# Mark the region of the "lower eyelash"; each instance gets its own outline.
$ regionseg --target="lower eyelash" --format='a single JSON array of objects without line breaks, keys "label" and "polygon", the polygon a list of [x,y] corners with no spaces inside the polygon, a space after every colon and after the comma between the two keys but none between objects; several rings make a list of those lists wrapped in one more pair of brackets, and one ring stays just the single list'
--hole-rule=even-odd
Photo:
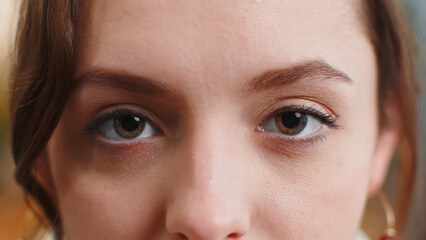
[{"label": "lower eyelash", "polygon": [[320,142],[323,142],[327,140],[326,136],[324,134],[320,134],[315,136],[303,138],[290,138],[287,140],[291,142],[294,144],[305,147],[307,146],[311,147]]},{"label": "lower eyelash", "polygon": [[266,143],[266,147],[274,151],[277,151],[284,155],[289,154],[293,156],[293,154],[300,154],[302,151],[315,148],[317,144],[320,144],[327,141],[327,134],[323,133],[311,137],[301,138],[289,138],[274,134],[262,134],[263,141]]}]

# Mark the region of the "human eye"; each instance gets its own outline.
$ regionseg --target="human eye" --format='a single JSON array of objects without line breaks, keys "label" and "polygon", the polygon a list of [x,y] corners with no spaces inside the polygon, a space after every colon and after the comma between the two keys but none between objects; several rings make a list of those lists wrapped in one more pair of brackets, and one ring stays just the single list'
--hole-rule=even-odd
[{"label": "human eye", "polygon": [[324,126],[327,126],[333,128],[337,128],[339,127],[336,123],[338,116],[334,116],[326,112],[323,112],[313,107],[304,106],[292,105],[283,108],[277,111],[270,117],[268,119],[260,128],[263,132],[270,132],[283,135],[287,138],[292,139],[296,139],[308,138],[312,136]]},{"label": "human eye", "polygon": [[157,135],[159,131],[150,121],[146,116],[137,110],[123,108],[121,109],[115,109],[104,112],[97,115],[91,120],[88,123],[83,129],[83,135],[89,135],[95,132],[97,132],[104,138],[109,141],[118,142],[129,142],[138,140],[144,138],[148,138]]}]

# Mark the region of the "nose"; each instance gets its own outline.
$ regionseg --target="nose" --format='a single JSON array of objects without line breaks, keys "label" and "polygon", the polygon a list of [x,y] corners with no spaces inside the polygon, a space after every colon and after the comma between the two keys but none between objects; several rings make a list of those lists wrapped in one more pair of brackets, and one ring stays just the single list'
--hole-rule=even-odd
[{"label": "nose", "polygon": [[217,206],[213,207],[209,203],[209,207],[204,203],[205,207],[200,207],[201,204],[196,204],[199,206],[192,206],[182,207],[174,206],[172,210],[168,212],[166,223],[168,232],[176,239],[183,240],[222,240],[239,239],[247,233],[248,227],[248,223],[247,219],[241,219],[242,212],[238,213],[230,209],[218,211]]},{"label": "nose", "polygon": [[173,160],[175,163],[172,187],[167,205],[166,226],[168,233],[176,239],[201,240],[213,240],[240,239],[249,231],[250,217],[246,187],[248,181],[244,181],[243,164],[234,156],[238,155],[232,145],[217,134],[210,134],[204,132],[200,138],[194,137],[183,149]]}]

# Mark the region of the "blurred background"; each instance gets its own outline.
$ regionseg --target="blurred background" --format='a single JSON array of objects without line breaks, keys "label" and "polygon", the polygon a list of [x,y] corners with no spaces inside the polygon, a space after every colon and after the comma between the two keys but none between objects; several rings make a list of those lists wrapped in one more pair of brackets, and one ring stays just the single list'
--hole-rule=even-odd
[{"label": "blurred background", "polygon": [[21,234],[25,227],[20,224],[24,218],[26,212],[25,203],[22,192],[15,184],[13,178],[13,163],[10,152],[9,139],[10,133],[8,109],[9,107],[9,87],[11,50],[13,47],[13,40],[17,15],[18,5],[16,0],[0,0],[0,240],[17,239],[16,234]]},{"label": "blurred background", "polygon": [[[10,228],[18,225],[12,222],[19,219],[11,219],[17,217],[18,212],[23,212],[24,206],[22,199],[22,194],[13,182],[13,171],[12,161],[10,155],[10,149],[8,144],[9,136],[9,125],[8,106],[9,88],[8,84],[10,72],[10,55],[13,42],[12,40],[14,31],[12,21],[16,22],[16,12],[17,8],[15,0],[0,0],[0,239],[12,239],[10,235],[2,234],[6,232],[16,232],[19,230]],[[11,231],[6,231],[7,228]]]},{"label": "blurred background", "polygon": [[[9,142],[10,134],[8,107],[9,101],[9,87],[11,54],[13,46],[15,27],[17,20],[17,13],[19,8],[17,0],[0,0],[0,240],[17,239],[21,237],[29,235],[37,226],[37,222],[34,215],[27,209],[23,193],[13,180],[13,161],[11,157]],[[406,239],[415,240],[426,240],[426,147],[422,146],[419,153],[420,157],[418,172],[418,184],[416,187],[413,205],[409,219],[408,226],[405,232]],[[405,0],[407,12],[412,24],[417,40],[421,46],[423,59],[426,59],[426,0]],[[367,207],[366,213],[378,216],[368,217],[363,221],[363,228],[367,230],[372,239],[377,239],[377,235],[385,228],[377,224],[376,218],[383,222],[383,212],[380,205],[377,201],[370,201]],[[422,122],[422,132],[420,136],[425,143],[426,141],[426,100],[423,95],[420,105],[420,118]],[[426,80],[426,61],[423,61],[422,80],[423,89],[424,89]],[[393,184],[392,173],[388,180],[388,186]]]}]

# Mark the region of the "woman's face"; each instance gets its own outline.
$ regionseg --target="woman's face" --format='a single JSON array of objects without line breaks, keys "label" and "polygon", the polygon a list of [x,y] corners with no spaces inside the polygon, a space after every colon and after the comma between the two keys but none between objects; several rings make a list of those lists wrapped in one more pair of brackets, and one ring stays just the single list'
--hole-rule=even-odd
[{"label": "woman's face", "polygon": [[358,229],[366,197],[380,188],[393,147],[393,132],[378,129],[377,70],[373,48],[366,33],[361,7],[358,1],[340,0],[284,0],[276,1],[248,0],[206,1],[107,0],[82,2],[77,27],[77,54],[75,76],[78,85],[70,96],[58,125],[46,149],[52,182],[50,190],[59,207],[67,239],[181,239],[204,240],[239,239],[353,239]]}]

